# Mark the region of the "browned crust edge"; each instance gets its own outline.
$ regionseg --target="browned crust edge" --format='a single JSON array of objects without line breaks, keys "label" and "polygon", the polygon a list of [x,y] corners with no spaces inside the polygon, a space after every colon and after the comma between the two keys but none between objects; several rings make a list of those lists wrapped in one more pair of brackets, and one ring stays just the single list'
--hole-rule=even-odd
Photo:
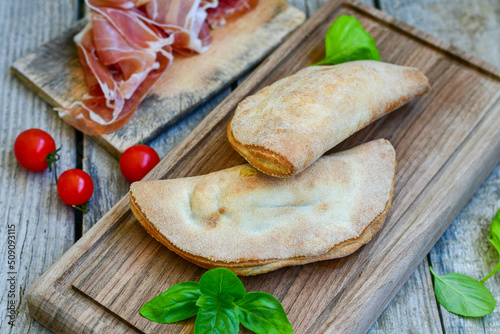
[{"label": "browned crust edge", "polygon": [[234,273],[241,276],[250,276],[264,273],[282,268],[287,266],[300,265],[318,261],[333,259],[343,257],[352,253],[371,240],[382,227],[384,222],[391,207],[398,160],[396,158],[394,176],[389,199],[386,204],[384,209],[364,230],[359,237],[347,240],[334,246],[327,252],[318,256],[310,257],[297,257],[285,259],[249,260],[238,262],[230,262],[216,261],[189,253],[182,250],[173,244],[162,234],[158,230],[145,216],[136,202],[131,192],[129,192],[130,206],[133,213],[141,224],[150,235],[169,249],[185,259],[195,264],[208,269],[220,267],[226,268],[230,270]]},{"label": "browned crust edge", "polygon": [[227,135],[230,145],[254,167],[258,170],[268,175],[282,178],[291,176],[296,173],[296,168],[284,156],[258,145],[244,145],[235,139],[231,129],[231,121],[227,127]]}]

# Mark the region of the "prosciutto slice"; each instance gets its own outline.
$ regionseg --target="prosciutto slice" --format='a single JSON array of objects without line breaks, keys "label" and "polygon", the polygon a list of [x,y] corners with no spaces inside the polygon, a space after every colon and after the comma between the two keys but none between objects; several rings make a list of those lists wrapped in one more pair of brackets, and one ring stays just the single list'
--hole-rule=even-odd
[{"label": "prosciutto slice", "polygon": [[58,108],[59,115],[67,122],[88,135],[100,135],[115,131],[126,123],[152,87],[164,74],[173,59],[173,52],[185,54],[202,53],[208,49],[212,40],[210,28],[221,26],[229,19],[235,18],[256,5],[258,0],[98,0],[87,0],[87,4],[93,11],[90,23],[74,38],[78,48],[78,53],[88,91],[80,101],[75,102],[68,108]]},{"label": "prosciutto slice", "polygon": [[151,0],[88,0],[86,4],[94,8],[95,7],[105,7],[116,8],[131,9],[135,7],[139,7],[149,2]]},{"label": "prosciutto slice", "polygon": [[219,0],[218,6],[211,8],[207,10],[207,19],[208,23],[213,30],[217,28],[225,25],[228,20],[233,20],[239,17],[255,7],[258,3],[258,0]]},{"label": "prosciutto slice", "polygon": [[177,49],[191,50],[200,53],[206,51],[210,45],[211,39],[206,36],[209,34],[208,27],[205,23],[208,9],[217,7],[219,1],[215,0],[151,0],[145,7],[147,16],[152,20],[166,32],[174,36],[174,48]]},{"label": "prosciutto slice", "polygon": [[[83,96],[82,100],[74,103],[68,108],[59,108],[59,115],[67,122],[79,130],[90,135],[97,135],[114,131],[124,125],[129,119],[139,104],[154,84],[164,73],[171,60],[168,56],[171,49],[166,48],[165,52],[159,52],[155,54],[144,55],[145,51],[132,49],[129,45],[123,43],[123,39],[110,39],[117,47],[115,52],[112,44],[108,42],[108,47],[97,50],[96,45],[102,44],[109,40],[94,39],[94,29],[100,29],[102,24],[100,15],[93,13],[92,29],[90,25],[77,37],[79,58],[89,92]],[[114,66],[121,66],[121,72],[106,64],[107,59],[115,59]],[[113,57],[114,52],[119,54]]]}]

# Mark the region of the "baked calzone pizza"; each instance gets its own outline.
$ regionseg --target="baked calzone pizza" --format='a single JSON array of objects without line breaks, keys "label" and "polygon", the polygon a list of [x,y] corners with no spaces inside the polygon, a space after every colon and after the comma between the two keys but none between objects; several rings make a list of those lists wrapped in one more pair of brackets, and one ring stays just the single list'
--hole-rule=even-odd
[{"label": "baked calzone pizza", "polygon": [[417,69],[374,61],[356,61],[333,66],[312,66],[304,68],[295,74],[278,81],[240,102],[227,129],[229,142],[247,161],[260,171],[273,176],[286,177],[299,173],[330,149],[360,129],[418,96],[425,94],[430,88],[428,78]]},{"label": "baked calzone pizza", "polygon": [[387,140],[379,139],[359,146],[350,150],[322,157],[302,173],[288,178],[275,178],[259,172],[252,166],[247,164],[200,176],[177,179],[137,182],[132,184],[129,193],[132,211],[143,226],[152,236],[171,250],[188,260],[205,268],[224,267],[239,275],[255,275],[283,267],[346,256],[368,242],[382,226],[390,207],[397,163],[394,148]]}]

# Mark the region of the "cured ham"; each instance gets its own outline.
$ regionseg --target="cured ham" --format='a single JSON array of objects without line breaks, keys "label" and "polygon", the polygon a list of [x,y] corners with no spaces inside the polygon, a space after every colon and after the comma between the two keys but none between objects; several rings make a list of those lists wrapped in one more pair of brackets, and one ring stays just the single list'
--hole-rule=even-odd
[{"label": "cured ham", "polygon": [[210,46],[212,39],[210,29],[224,25],[227,20],[233,19],[256,6],[258,0],[87,0],[87,4],[93,11],[90,22],[75,38],[78,49],[78,53],[88,91],[79,101],[75,102],[68,108],[58,108],[59,115],[67,122],[88,135],[100,135],[115,131],[125,124],[153,86],[164,74],[174,57],[174,52],[186,55],[205,52]]},{"label": "cured ham", "polygon": [[232,20],[239,17],[256,6],[259,0],[219,0],[218,6],[211,8],[207,10],[207,20],[209,25],[213,29],[220,27],[226,24],[228,20]]}]

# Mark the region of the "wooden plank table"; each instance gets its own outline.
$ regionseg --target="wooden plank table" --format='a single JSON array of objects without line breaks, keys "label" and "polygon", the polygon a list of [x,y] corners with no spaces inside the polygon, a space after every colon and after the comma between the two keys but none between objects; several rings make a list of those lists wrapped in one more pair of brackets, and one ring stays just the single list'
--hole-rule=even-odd
[{"label": "wooden plank table", "polygon": [[[76,0],[52,0],[33,2],[28,0],[0,1],[0,33],[2,37],[0,51],[0,183],[2,187],[0,194],[0,205],[4,207],[0,243],[4,260],[0,280],[4,286],[0,293],[3,308],[0,323],[0,333],[47,333],[51,332],[27,315],[25,289],[68,249],[78,237],[87,230],[127,192],[129,184],[120,174],[117,161],[90,139],[75,131],[59,119],[55,113],[49,113],[49,106],[9,74],[9,67],[12,62],[44,42],[55,37],[76,21],[81,10]],[[500,207],[500,166],[497,166],[453,223],[370,330],[374,333],[475,333],[482,332],[495,333],[500,327],[500,312],[497,308],[491,315],[478,319],[462,318],[449,313],[437,304],[433,292],[429,264],[439,273],[458,272],[481,278],[495,266],[498,259],[495,250],[488,244],[487,237],[490,220]],[[495,65],[500,66],[500,3],[496,0],[420,0],[411,2],[402,0],[364,1],[364,3],[377,7],[393,16]],[[80,167],[90,173],[96,186],[88,214],[82,215],[65,206],[58,198],[52,178],[48,172],[34,173],[27,172],[17,164],[12,152],[12,145],[18,133],[32,127],[44,129],[53,135],[58,145],[63,144],[61,170]],[[207,113],[236,87],[227,89],[151,142],[162,158],[199,123]],[[309,16],[316,12],[326,0],[288,0]],[[7,265],[9,227],[16,232],[16,262],[12,270]],[[486,284],[498,301],[500,297],[500,274],[490,279]],[[14,300],[16,317],[13,327],[9,325],[6,306],[9,300]],[[15,281],[12,291],[9,284]]]}]

